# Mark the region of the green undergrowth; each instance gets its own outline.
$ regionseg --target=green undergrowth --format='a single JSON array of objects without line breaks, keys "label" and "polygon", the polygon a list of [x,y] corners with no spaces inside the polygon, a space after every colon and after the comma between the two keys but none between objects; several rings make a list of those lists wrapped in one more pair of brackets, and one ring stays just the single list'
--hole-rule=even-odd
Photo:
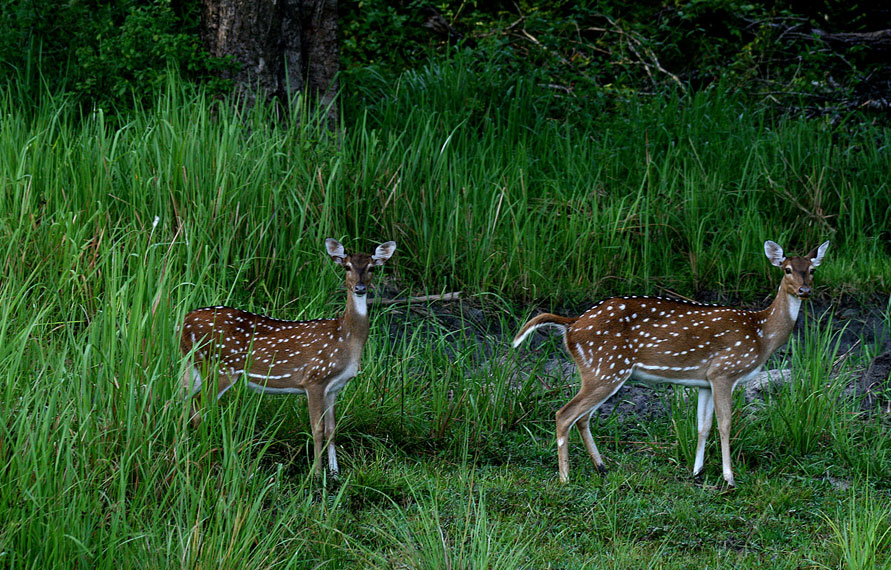
[{"label": "green undergrowth", "polygon": [[[567,124],[537,113],[533,87],[515,78],[516,89],[498,105],[483,83],[508,80],[452,62],[411,74],[335,136],[306,113],[298,124],[274,122],[269,109],[237,110],[172,84],[151,113],[137,112],[123,124],[107,122],[101,108],[83,116],[60,97],[37,109],[20,109],[11,94],[0,95],[0,510],[0,566],[14,568],[345,568],[803,567],[889,563],[887,523],[891,449],[887,414],[861,409],[842,387],[882,347],[872,345],[840,362],[833,301],[887,295],[889,283],[886,131],[862,125],[848,132],[828,124],[767,117],[718,91],[655,99]],[[771,391],[765,405],[736,400],[732,449],[738,489],[724,492],[714,434],[708,446],[704,486],[691,483],[691,394],[659,389],[671,412],[651,418],[598,417],[593,429],[611,472],[601,479],[573,434],[571,483],[557,483],[553,417],[575,388],[544,370],[560,343],[513,351],[507,341],[536,305],[578,306],[606,294],[670,292],[757,304],[774,292],[779,276],[762,255],[762,242],[769,238],[798,253],[828,238],[833,244],[817,273],[815,295],[832,309],[788,347],[794,384]],[[285,318],[328,318],[342,309],[341,273],[324,254],[323,239],[331,235],[362,251],[387,238],[398,241],[397,254],[377,278],[381,294],[403,295],[461,289],[468,303],[445,319],[424,305],[372,306],[372,329],[361,372],[338,398],[340,480],[312,479],[305,399],[254,395],[240,384],[208,407],[204,424],[191,429],[178,381],[186,366],[179,352],[176,329],[189,309],[223,302]],[[453,92],[439,88],[456,78],[465,81]],[[888,331],[891,318],[885,305],[881,322]]]},{"label": "green undergrowth", "polygon": [[[71,264],[73,249],[137,234],[168,245],[177,277],[195,270],[202,297],[279,306],[298,290],[299,272],[323,261],[322,240],[330,234],[364,250],[375,240],[396,239],[399,253],[394,264],[401,288],[420,290],[467,289],[534,303],[582,302],[621,292],[707,294],[725,301],[756,303],[772,292],[775,274],[763,258],[762,243],[770,238],[799,255],[828,238],[830,260],[817,276],[817,289],[825,295],[885,293],[891,288],[888,173],[887,131],[855,123],[841,127],[818,121],[776,118],[717,89],[689,96],[663,95],[616,110],[598,109],[597,101],[570,122],[554,120],[539,106],[554,104],[523,78],[504,78],[487,69],[446,61],[408,74],[395,86],[368,84],[365,110],[345,112],[345,132],[339,139],[310,117],[288,123],[274,120],[271,109],[235,110],[172,83],[153,113],[136,112],[126,124],[108,124],[100,108],[85,117],[60,99],[30,113],[18,108],[9,94],[3,100],[4,127],[0,144],[0,207],[5,212],[3,233],[11,238],[26,220],[42,237],[27,241],[8,269],[21,276],[46,256]],[[104,294],[94,279],[82,298],[91,305]],[[78,233],[73,240],[57,244],[69,225]]]}]

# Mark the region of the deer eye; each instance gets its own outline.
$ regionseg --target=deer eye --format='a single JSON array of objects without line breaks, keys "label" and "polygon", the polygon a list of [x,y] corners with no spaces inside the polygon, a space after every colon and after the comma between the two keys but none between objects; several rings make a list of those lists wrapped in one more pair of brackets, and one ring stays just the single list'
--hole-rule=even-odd
[{"label": "deer eye", "polygon": [[810,275],[813,275],[815,273],[815,269],[814,268],[810,268],[809,271]]},{"label": "deer eye", "polygon": [[785,268],[785,272],[787,275],[791,275],[792,273],[792,272],[791,268],[787,267]]}]

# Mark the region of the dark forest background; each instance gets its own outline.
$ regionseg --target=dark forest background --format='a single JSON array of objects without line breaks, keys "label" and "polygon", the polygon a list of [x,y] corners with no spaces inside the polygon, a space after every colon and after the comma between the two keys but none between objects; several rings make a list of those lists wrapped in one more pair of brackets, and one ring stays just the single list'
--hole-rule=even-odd
[{"label": "dark forest background", "polygon": [[[688,0],[513,2],[340,1],[337,5],[340,51],[341,88],[348,96],[357,84],[391,80],[403,72],[458,51],[508,75],[535,76],[540,89],[562,97],[561,115],[595,98],[606,105],[626,97],[668,90],[701,90],[717,84],[785,112],[836,118],[852,111],[866,113],[869,120],[886,121],[891,103],[891,5],[887,2],[853,2],[846,0],[748,2],[744,0]],[[239,64],[230,58],[211,58],[200,36],[202,5],[198,0],[121,0],[114,2],[43,0],[3,0],[0,21],[0,82],[16,85],[24,104],[45,94],[67,93],[88,109],[96,106],[118,111],[149,104],[171,75],[202,86],[214,95],[232,91],[232,75]]]}]

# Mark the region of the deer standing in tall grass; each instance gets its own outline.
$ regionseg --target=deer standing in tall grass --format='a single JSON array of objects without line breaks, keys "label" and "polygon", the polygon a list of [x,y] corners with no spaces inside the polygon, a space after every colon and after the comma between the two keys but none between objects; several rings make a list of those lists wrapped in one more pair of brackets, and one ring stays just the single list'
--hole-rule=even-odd
[{"label": "deer standing in tall grass", "polygon": [[192,364],[183,375],[182,384],[191,394],[191,421],[197,426],[201,421],[201,416],[195,405],[195,398],[209,377],[218,400],[240,377],[245,376],[250,389],[273,394],[306,394],[314,446],[314,471],[320,473],[323,444],[328,444],[328,469],[335,475],[339,471],[334,444],[335,417],[334,408],[336,395],[359,370],[361,355],[369,333],[369,320],[366,294],[373,268],[384,264],[396,250],[396,242],[390,241],[377,247],[374,254],[348,254],[338,241],[330,238],[325,241],[328,256],[346,270],[345,280],[347,299],[345,312],[339,318],[302,321],[280,320],[224,306],[197,309],[187,314],[182,328],[180,345],[183,356],[191,356]]},{"label": "deer standing in tall grass", "polygon": [[577,395],[556,413],[556,430],[560,481],[567,482],[569,473],[568,435],[572,426],[577,424],[587,451],[599,471],[606,471],[590,430],[591,415],[629,379],[652,383],[671,383],[698,388],[698,438],[693,473],[699,479],[703,468],[705,447],[714,414],[717,418],[722,454],[723,477],[730,487],[735,486],[730,457],[730,437],[733,389],[739,382],[746,382],[758,374],[769,357],[788,340],[797,318],[802,300],[811,294],[814,269],[820,265],[829,245],[828,240],[803,257],[786,257],[778,244],[767,240],[763,248],[769,261],[784,271],[778,293],[770,306],[759,312],[650,297],[623,297],[603,300],[576,319],[547,313],[534,317],[523,326],[513,341],[515,348],[535,329],[549,325],[563,331],[564,343],[581,374],[581,386]]}]

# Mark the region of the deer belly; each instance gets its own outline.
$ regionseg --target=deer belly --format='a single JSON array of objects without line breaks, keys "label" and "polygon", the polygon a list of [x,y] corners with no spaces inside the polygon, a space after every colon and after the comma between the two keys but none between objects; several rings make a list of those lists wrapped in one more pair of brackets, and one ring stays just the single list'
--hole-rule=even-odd
[{"label": "deer belly", "polygon": [[747,373],[735,381],[733,385],[734,389],[738,384],[746,384],[756,376],[762,371],[763,365],[757,367],[751,371]]},{"label": "deer belly", "polygon": [[305,389],[297,387],[276,387],[267,385],[261,381],[257,383],[248,379],[247,384],[248,388],[255,392],[260,392],[270,394],[305,394]]},{"label": "deer belly", "polygon": [[[691,372],[691,377],[694,370],[682,370],[666,369],[666,371],[670,371],[679,376],[670,376],[659,373],[664,371],[660,368],[653,367],[648,370],[642,369],[642,365],[637,364],[633,368],[630,380],[649,384],[670,383],[689,387],[706,388],[710,388],[710,384],[705,378],[686,377],[680,376],[685,372]],[[699,366],[694,368],[699,371]]]}]

